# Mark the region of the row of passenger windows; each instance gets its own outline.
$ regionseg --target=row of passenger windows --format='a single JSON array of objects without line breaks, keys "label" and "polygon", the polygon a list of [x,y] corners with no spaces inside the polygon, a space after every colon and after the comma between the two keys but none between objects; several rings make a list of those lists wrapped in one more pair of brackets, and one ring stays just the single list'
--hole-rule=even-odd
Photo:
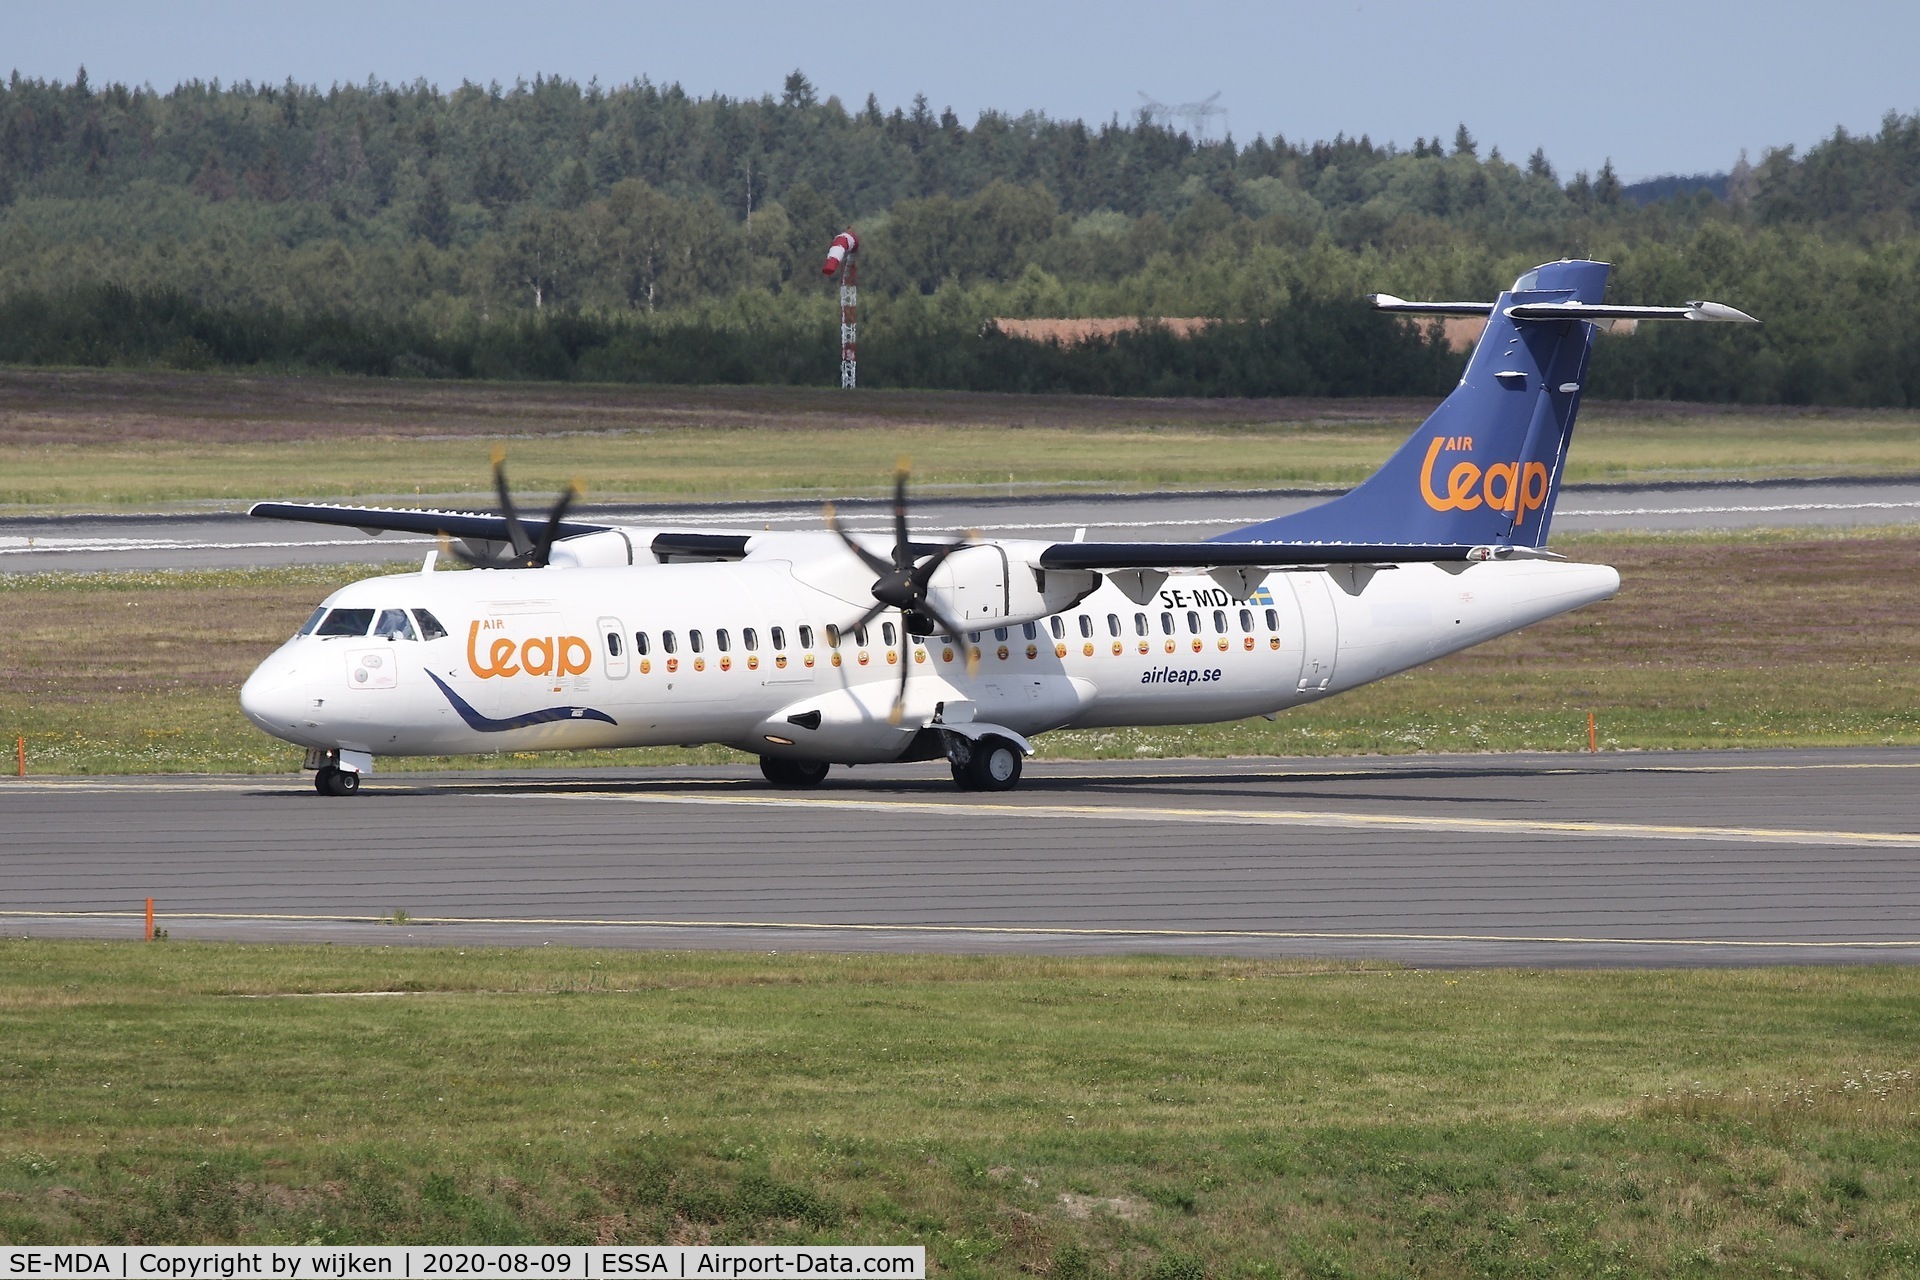
[{"label": "row of passenger windows", "polygon": [[432,613],[424,609],[405,610],[401,609],[337,608],[330,610],[323,606],[316,609],[298,634],[325,637],[357,637],[371,634],[377,638],[413,640],[433,640],[445,637],[449,633]]},{"label": "row of passenger windows", "polygon": [[[1237,610],[1238,630],[1243,634],[1255,633],[1257,621],[1264,621],[1267,633],[1279,631],[1278,611],[1269,607],[1258,620],[1252,609]],[[697,654],[707,652],[709,635],[701,629],[684,632],[685,651]],[[681,651],[682,636],[672,629],[658,633],[659,652],[674,654]],[[711,632],[712,650],[721,653],[732,652],[735,635],[722,627]],[[761,648],[761,635],[755,627],[741,628],[738,635],[741,650],[753,652]],[[789,645],[786,628],[773,625],[766,634],[771,650],[783,653]],[[1212,610],[1210,620],[1213,634],[1224,635],[1231,631],[1228,611]],[[646,631],[634,633],[634,651],[642,657],[652,652],[654,638]],[[882,646],[892,647],[899,641],[897,625],[887,620],[879,627]],[[1189,610],[1183,615],[1187,634],[1198,635],[1203,631],[1202,612]],[[1151,619],[1146,612],[1134,613],[1131,626],[1138,637],[1151,634]],[[1178,631],[1178,619],[1172,610],[1159,614],[1160,633],[1171,636]],[[1095,617],[1084,613],[1077,616],[1078,631],[1084,639],[1096,635]],[[1047,624],[1054,640],[1068,637],[1067,619],[1054,615]],[[797,627],[798,648],[815,648],[815,631],[810,625]],[[1119,638],[1126,628],[1121,615],[1109,613],[1105,620],[1108,634]],[[824,628],[826,645],[838,649],[844,639],[839,628],[830,624]],[[863,625],[852,632],[853,643],[864,648],[870,643],[870,630]],[[1027,640],[1038,639],[1041,624],[1029,621],[1019,628]],[[994,641],[1008,641],[1013,628],[1001,627],[992,630]],[[611,633],[607,637],[612,656],[620,657],[620,637]],[[979,644],[984,633],[971,632],[968,641]],[[952,643],[952,636],[940,635],[941,643]]]}]

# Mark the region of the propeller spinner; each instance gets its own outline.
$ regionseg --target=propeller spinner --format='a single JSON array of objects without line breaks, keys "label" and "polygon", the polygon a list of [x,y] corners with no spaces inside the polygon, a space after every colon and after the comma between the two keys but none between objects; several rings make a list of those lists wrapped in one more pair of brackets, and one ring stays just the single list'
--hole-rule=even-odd
[{"label": "propeller spinner", "polygon": [[512,569],[539,568],[547,566],[553,544],[570,506],[582,494],[578,482],[570,482],[557,497],[538,536],[531,535],[521,519],[511,496],[504,468],[505,450],[495,449],[492,459],[495,484],[502,515],[507,524],[512,547],[512,554],[479,554],[451,541],[442,533],[443,542],[452,555],[470,567],[486,569]]},{"label": "propeller spinner", "polygon": [[[908,529],[906,489],[911,467],[907,459],[901,458],[896,469],[893,514],[894,542],[890,559],[883,559],[858,543],[841,526],[831,502],[824,507],[825,522],[863,563],[879,575],[870,589],[876,604],[841,631],[856,631],[890,608],[901,612],[908,636],[923,636],[935,630],[954,636],[966,649],[968,676],[977,675],[980,660],[978,648],[966,639],[965,630],[945,615],[928,595],[932,578],[948,557],[977,540],[977,532],[926,551],[912,542]],[[900,678],[889,719],[891,724],[901,723],[910,665],[903,644]]]}]

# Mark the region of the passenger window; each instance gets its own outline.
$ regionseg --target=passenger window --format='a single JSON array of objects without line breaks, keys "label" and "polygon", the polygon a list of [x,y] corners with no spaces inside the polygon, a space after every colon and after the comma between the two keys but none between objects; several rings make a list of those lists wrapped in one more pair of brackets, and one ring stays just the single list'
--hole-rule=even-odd
[{"label": "passenger window", "polygon": [[646,656],[649,652],[649,644],[647,632],[635,632],[634,639],[634,647],[637,655]]},{"label": "passenger window", "polygon": [[1175,619],[1172,612],[1163,611],[1161,615],[1161,625],[1162,633],[1169,636],[1174,635],[1176,628]]},{"label": "passenger window", "polygon": [[609,658],[619,658],[622,654],[622,642],[620,634],[616,632],[608,632],[606,638]]},{"label": "passenger window", "polygon": [[[1094,634],[1094,627],[1091,617],[1086,614],[1081,614],[1078,620],[1080,633],[1083,638],[1090,639]],[[1117,617],[1110,616],[1114,632],[1118,632]]]},{"label": "passenger window", "polygon": [[825,627],[825,640],[828,647],[836,648],[840,646],[842,637],[840,630],[837,625],[829,624]]},{"label": "passenger window", "polygon": [[1267,630],[1277,633],[1278,627],[1278,619],[1277,610],[1270,608],[1265,611],[1265,619]]},{"label": "passenger window", "polygon": [[421,638],[428,641],[444,638],[449,632],[429,610],[415,608],[412,612],[419,625]]},{"label": "passenger window", "polygon": [[897,642],[897,632],[894,624],[890,621],[883,623],[882,629],[883,643],[887,646],[894,646]]},{"label": "passenger window", "polygon": [[974,631],[967,634],[968,643],[977,644],[981,641],[981,632]]},{"label": "passenger window", "polygon": [[404,609],[388,609],[380,612],[374,631],[376,637],[381,638],[415,640],[416,636],[411,621]]},{"label": "passenger window", "polygon": [[798,635],[801,649],[809,649],[815,648],[815,639],[813,629],[808,625],[801,625],[798,630]]},{"label": "passenger window", "polygon": [[1057,615],[1049,620],[1049,624],[1052,636],[1057,640],[1065,638],[1066,632],[1066,625],[1063,618]]},{"label": "passenger window", "polygon": [[743,648],[750,652],[758,649],[758,637],[755,628],[743,628],[742,635]]},{"label": "passenger window", "polygon": [[690,629],[688,636],[689,651],[696,654],[703,652],[704,646],[704,639],[701,631],[697,629]]},{"label": "passenger window", "polygon": [[675,634],[671,629],[663,632],[661,640],[663,652],[670,654],[677,652],[677,643]]},{"label": "passenger window", "polygon": [[1251,610],[1242,608],[1239,612],[1239,624],[1242,632],[1250,634],[1254,629],[1254,619]]},{"label": "passenger window", "polygon": [[771,646],[775,651],[784,651],[786,644],[784,629],[779,626],[774,626],[769,629]]},{"label": "passenger window", "polygon": [[1216,610],[1213,614],[1213,627],[1216,634],[1225,634],[1229,628],[1224,611]]},{"label": "passenger window", "polygon": [[1119,637],[1122,633],[1122,625],[1119,616],[1115,614],[1109,614],[1107,617],[1108,627],[1110,634],[1115,637]]},{"label": "passenger window", "polygon": [[374,619],[374,609],[333,609],[314,633],[322,637],[357,637],[366,635]]},{"label": "passenger window", "polygon": [[869,636],[868,629],[865,625],[855,628],[854,638],[856,645],[863,647],[867,645],[869,641]]},{"label": "passenger window", "polygon": [[1023,638],[1029,640],[1034,640],[1038,638],[1037,625],[1033,622],[1028,622],[1023,625]]},{"label": "passenger window", "polygon": [[730,648],[730,636],[727,629],[716,629],[716,649],[720,652],[728,652]]},{"label": "passenger window", "polygon": [[1200,618],[1197,611],[1187,611],[1186,618],[1189,634],[1199,635],[1201,629]]},{"label": "passenger window", "polygon": [[1149,634],[1148,616],[1144,613],[1135,613],[1135,630],[1137,635],[1143,637]]},{"label": "passenger window", "polygon": [[304,636],[312,633],[327,611],[325,606],[317,607],[296,634]]},{"label": "passenger window", "polygon": [[994,628],[993,634],[996,641],[1006,641],[1009,637],[1009,631],[1007,627]]}]

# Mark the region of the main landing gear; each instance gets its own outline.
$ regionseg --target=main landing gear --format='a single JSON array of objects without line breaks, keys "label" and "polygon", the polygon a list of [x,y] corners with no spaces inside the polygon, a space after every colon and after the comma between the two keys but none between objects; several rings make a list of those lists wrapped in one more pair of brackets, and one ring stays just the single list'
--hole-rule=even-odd
[{"label": "main landing gear", "polygon": [[819,785],[827,776],[830,766],[827,762],[760,756],[761,770],[766,779],[776,787],[798,789],[810,788]]},{"label": "main landing gear", "polygon": [[1008,739],[990,735],[974,741],[950,734],[947,751],[953,779],[959,789],[981,791],[1010,791],[1016,787],[1022,772],[1023,756],[1018,746]]},{"label": "main landing gear", "polygon": [[329,763],[316,770],[314,777],[314,789],[321,795],[341,797],[357,795],[361,778],[357,772],[341,769]]}]

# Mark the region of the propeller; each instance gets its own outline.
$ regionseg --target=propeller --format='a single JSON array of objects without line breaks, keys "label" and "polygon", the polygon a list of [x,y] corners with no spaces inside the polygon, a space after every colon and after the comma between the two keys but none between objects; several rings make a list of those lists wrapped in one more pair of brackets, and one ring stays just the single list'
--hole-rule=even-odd
[{"label": "propeller", "polygon": [[544,567],[548,564],[552,546],[569,508],[582,492],[578,482],[570,482],[559,495],[537,537],[531,535],[521,519],[510,493],[504,467],[505,451],[496,447],[492,457],[494,480],[502,515],[506,522],[512,547],[512,554],[477,554],[441,535],[443,544],[452,555],[470,567],[486,569],[515,569]]},{"label": "propeller", "polygon": [[[878,576],[870,589],[876,603],[854,622],[839,629],[843,632],[857,631],[889,608],[900,611],[908,636],[923,636],[937,629],[953,637],[966,648],[968,677],[977,675],[980,661],[978,648],[966,640],[966,631],[943,613],[929,598],[931,579],[948,557],[973,543],[979,536],[977,531],[918,556],[910,537],[907,518],[907,487],[911,463],[904,456],[897,462],[893,511],[894,542],[890,559],[881,558],[857,542],[841,527],[833,504],[826,504],[823,513],[826,522],[852,552]],[[901,722],[910,663],[903,643],[899,683],[888,721],[896,725]]]}]

